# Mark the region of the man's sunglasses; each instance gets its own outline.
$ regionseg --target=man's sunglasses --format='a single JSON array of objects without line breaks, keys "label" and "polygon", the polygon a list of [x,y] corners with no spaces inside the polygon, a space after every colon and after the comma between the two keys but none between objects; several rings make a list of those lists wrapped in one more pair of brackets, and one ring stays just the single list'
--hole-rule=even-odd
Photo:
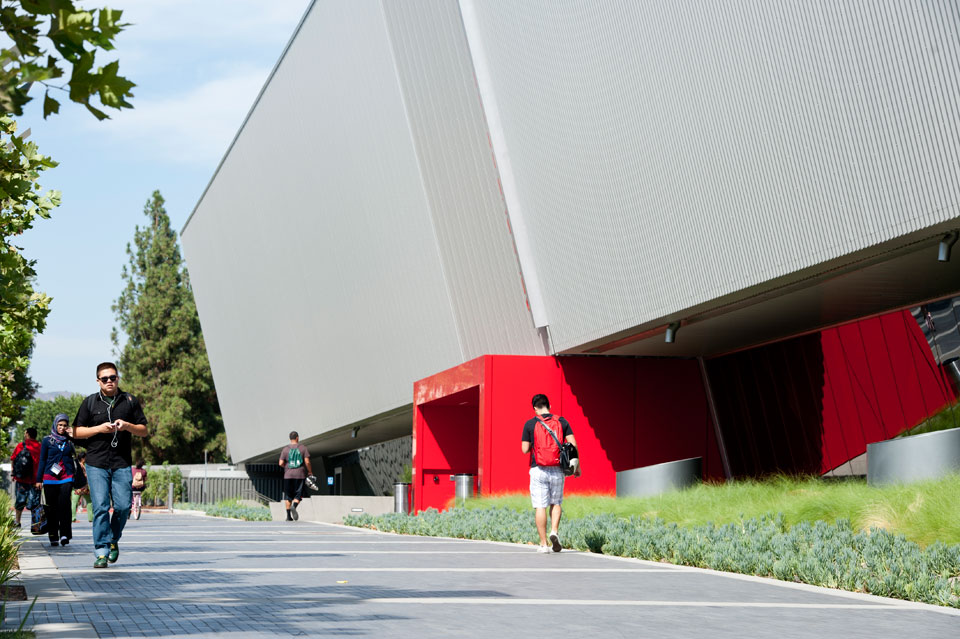
[{"label": "man's sunglasses", "polygon": [[112,375],[108,376],[98,377],[99,381],[103,383],[114,382],[118,379],[118,375]]}]

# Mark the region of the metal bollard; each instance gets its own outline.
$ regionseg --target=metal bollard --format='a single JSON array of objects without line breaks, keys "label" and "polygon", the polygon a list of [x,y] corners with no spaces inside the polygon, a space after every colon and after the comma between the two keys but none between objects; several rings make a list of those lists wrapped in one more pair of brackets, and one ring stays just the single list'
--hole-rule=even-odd
[{"label": "metal bollard", "polygon": [[167,503],[169,511],[172,515],[173,511],[174,489],[173,481],[168,484],[168,492]]}]

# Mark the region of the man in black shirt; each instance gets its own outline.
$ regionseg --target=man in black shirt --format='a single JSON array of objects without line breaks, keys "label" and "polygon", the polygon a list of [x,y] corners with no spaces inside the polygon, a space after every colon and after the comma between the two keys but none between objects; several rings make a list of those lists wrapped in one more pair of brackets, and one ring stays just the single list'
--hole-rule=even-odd
[{"label": "man in black shirt", "polygon": [[[131,447],[132,435],[143,437],[148,435],[147,421],[136,397],[119,389],[116,364],[105,362],[97,366],[97,380],[100,390],[83,401],[73,422],[74,427],[73,438],[84,441],[87,450],[86,469],[91,502],[94,510],[93,529],[95,568],[105,568],[119,558],[118,543],[131,508],[132,492],[132,458]],[[114,511],[111,519],[109,514],[112,499]]]},{"label": "man in black shirt", "polygon": [[[521,452],[530,456],[530,489],[532,505],[535,510],[535,521],[540,541],[539,553],[561,552],[562,547],[558,532],[562,511],[563,492],[565,476],[559,466],[559,446],[565,441],[577,446],[574,434],[567,420],[550,412],[549,400],[545,394],[538,394],[531,398],[535,416],[524,424],[521,440]],[[546,531],[549,507],[551,530],[548,538]]]}]

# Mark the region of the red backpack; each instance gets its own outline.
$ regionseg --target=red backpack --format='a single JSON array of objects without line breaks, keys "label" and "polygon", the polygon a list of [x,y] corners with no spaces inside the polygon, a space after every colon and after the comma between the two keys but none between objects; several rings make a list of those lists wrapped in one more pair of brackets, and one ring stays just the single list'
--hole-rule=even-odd
[{"label": "red backpack", "polygon": [[[558,442],[563,442],[563,429],[558,417],[550,414],[547,418],[537,417],[537,423],[534,429],[534,449],[535,463],[540,466],[560,466],[560,446]],[[553,432],[553,436],[547,431],[547,427]]]}]

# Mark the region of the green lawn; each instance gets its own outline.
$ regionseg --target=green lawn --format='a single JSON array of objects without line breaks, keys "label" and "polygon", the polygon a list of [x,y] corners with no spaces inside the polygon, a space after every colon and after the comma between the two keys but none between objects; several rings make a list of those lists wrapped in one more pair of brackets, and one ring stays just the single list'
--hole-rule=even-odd
[{"label": "green lawn", "polygon": [[[617,498],[605,496],[569,496],[564,499],[564,515],[575,518],[593,514],[609,513],[624,517],[635,515],[661,518],[667,522],[685,526],[713,523],[719,525],[781,512],[790,527],[800,522],[822,520],[832,524],[838,519],[848,519],[857,530],[876,527],[900,534],[924,547],[938,540],[949,545],[960,543],[960,473],[941,479],[894,486],[872,487],[862,480],[827,480],[816,478],[777,477],[765,480],[743,480],[719,484],[706,483],[689,489],[649,498]],[[521,512],[530,509],[529,495],[513,494],[467,501],[468,508],[507,507]]]}]

